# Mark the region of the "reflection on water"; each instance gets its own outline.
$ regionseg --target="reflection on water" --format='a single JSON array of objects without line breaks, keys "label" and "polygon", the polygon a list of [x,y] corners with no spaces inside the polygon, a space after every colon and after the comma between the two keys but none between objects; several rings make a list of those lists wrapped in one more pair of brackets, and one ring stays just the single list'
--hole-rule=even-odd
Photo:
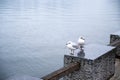
[{"label": "reflection on water", "polygon": [[119,23],[120,17],[120,7],[119,5],[120,1],[118,0],[85,0],[68,0],[70,1],[62,0],[11,0],[13,1],[7,0],[1,0],[0,3],[0,65],[0,80],[2,80],[6,78],[18,74],[16,75],[22,74],[38,77],[40,77],[53,71],[61,67],[63,63],[63,55],[67,53],[68,52],[66,48],[65,49],[65,45],[68,40],[77,41],[77,38],[81,35],[83,35],[86,39],[86,44],[95,43],[104,44],[104,45],[108,44],[109,40],[109,34],[114,32],[120,30],[120,21]]}]

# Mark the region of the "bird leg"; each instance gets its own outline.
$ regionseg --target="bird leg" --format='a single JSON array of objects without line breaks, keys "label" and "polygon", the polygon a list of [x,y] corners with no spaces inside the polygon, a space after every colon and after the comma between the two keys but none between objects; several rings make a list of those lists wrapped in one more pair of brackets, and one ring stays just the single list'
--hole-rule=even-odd
[{"label": "bird leg", "polygon": [[73,55],[75,54],[73,54],[74,52],[75,51],[71,50],[70,54]]},{"label": "bird leg", "polygon": [[73,56],[74,54],[74,50],[72,50],[73,52]]}]

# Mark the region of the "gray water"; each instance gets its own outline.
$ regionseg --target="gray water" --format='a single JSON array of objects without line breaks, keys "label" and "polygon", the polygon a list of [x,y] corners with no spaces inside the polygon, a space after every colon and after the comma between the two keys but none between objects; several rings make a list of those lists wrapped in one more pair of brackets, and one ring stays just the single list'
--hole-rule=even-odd
[{"label": "gray water", "polygon": [[96,43],[98,44],[107,45],[109,42],[109,37],[110,33],[113,33],[120,30],[120,1],[118,0],[65,0],[0,0],[0,80],[3,80],[15,75],[27,75],[37,77],[41,77],[63,66],[63,58],[65,53],[66,55],[69,51],[65,46],[66,42],[70,40],[73,41],[77,41],[78,37],[82,35],[83,36],[84,36],[86,40],[86,44]]}]

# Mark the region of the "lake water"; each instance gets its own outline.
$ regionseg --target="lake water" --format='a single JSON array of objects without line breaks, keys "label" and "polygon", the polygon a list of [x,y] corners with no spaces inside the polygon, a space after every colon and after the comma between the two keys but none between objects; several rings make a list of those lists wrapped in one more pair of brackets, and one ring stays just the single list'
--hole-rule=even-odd
[{"label": "lake water", "polygon": [[84,36],[86,40],[86,44],[96,43],[98,44],[107,45],[109,42],[109,37],[110,33],[113,33],[120,30],[120,0],[68,0],[70,1],[62,0],[0,0],[0,80],[4,80],[12,76],[17,75],[27,75],[35,77],[39,77],[39,78],[63,66],[63,60],[64,54],[68,54],[69,52],[67,48],[65,46],[66,42],[70,40],[76,42],[79,36]]}]

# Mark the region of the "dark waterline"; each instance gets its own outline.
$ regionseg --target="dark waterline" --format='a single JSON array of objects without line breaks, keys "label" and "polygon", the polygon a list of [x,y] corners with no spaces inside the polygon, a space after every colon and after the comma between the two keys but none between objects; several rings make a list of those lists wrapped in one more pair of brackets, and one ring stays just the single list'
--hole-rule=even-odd
[{"label": "dark waterline", "polygon": [[40,77],[49,73],[59,68],[63,65],[63,56],[68,53],[68,49],[64,47],[66,46],[65,45],[68,40],[77,41],[78,37],[82,35],[83,36],[84,36],[86,40],[86,44],[96,43],[99,44],[105,45],[109,43],[109,37],[110,33],[113,33],[120,30],[120,1],[118,0],[68,0],[70,1],[62,0],[11,0],[13,1],[7,0],[1,0],[0,3],[0,80],[3,80],[9,77],[16,75],[28,75],[36,77]]}]

